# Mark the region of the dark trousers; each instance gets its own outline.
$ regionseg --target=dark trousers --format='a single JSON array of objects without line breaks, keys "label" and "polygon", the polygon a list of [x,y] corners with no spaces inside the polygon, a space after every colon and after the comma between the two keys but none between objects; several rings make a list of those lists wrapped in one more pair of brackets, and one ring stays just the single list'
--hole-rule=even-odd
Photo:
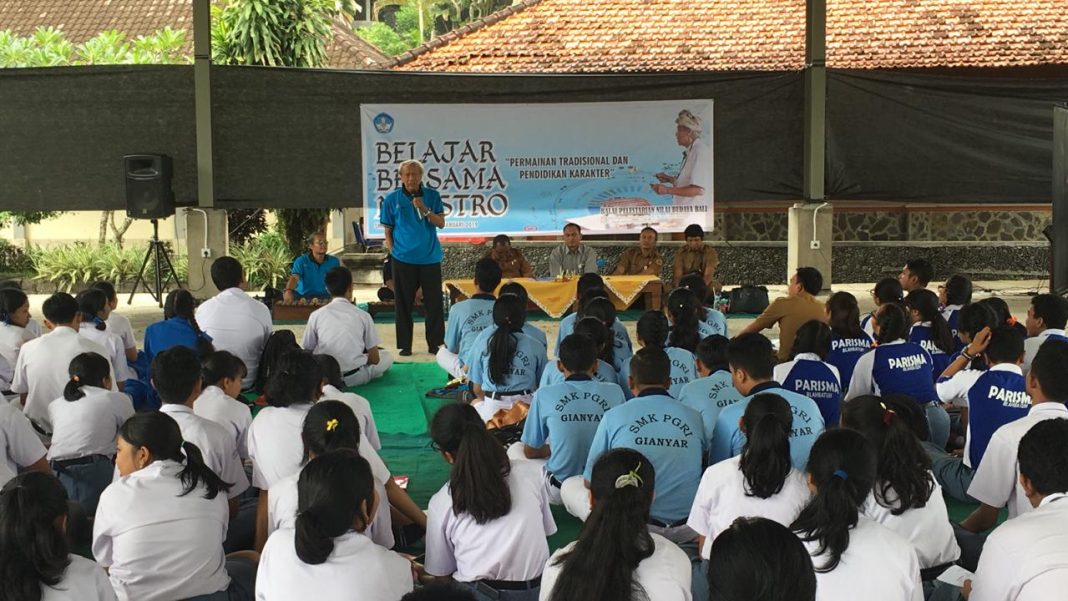
[{"label": "dark trousers", "polygon": [[413,333],[413,316],[416,292],[420,287],[423,291],[423,300],[426,316],[425,321],[426,341],[429,349],[435,349],[443,344],[445,332],[442,298],[442,272],[440,263],[421,265],[405,263],[393,258],[392,263],[395,294],[396,328],[397,348],[404,350],[411,350]]}]

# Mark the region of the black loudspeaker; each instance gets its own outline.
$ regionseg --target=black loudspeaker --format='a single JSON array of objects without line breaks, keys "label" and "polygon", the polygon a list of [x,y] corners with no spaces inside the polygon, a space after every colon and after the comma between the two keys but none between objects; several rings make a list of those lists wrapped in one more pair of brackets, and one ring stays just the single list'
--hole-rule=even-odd
[{"label": "black loudspeaker", "polygon": [[123,156],[127,213],[130,218],[143,219],[156,219],[168,217],[175,214],[175,200],[171,184],[173,168],[171,158],[165,155],[151,154],[137,154]]}]

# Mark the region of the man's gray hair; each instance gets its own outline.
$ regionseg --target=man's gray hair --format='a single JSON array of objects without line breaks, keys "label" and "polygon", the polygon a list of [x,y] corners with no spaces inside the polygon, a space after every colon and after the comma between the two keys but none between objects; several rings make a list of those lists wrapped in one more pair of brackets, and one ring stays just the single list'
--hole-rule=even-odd
[{"label": "man's gray hair", "polygon": [[398,171],[401,172],[407,167],[414,166],[418,168],[420,175],[424,175],[425,171],[423,164],[418,160],[414,159],[410,159],[405,161],[400,164]]}]

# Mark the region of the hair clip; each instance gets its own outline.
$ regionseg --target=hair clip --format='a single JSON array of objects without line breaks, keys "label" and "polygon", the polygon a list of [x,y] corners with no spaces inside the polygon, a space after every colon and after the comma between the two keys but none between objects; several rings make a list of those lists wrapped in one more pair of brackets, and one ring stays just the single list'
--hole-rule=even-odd
[{"label": "hair clip", "polygon": [[72,381],[77,382],[75,383],[80,382],[80,376],[76,375],[75,375],[71,377]]},{"label": "hair clip", "polygon": [[880,405],[883,410],[883,419],[882,419],[884,426],[889,426],[890,422],[895,415],[896,417],[896,411],[890,409],[882,402],[880,402]]},{"label": "hair clip", "polygon": [[339,423],[337,419],[331,419],[326,422],[325,426],[327,431],[329,432],[334,430],[338,427]]},{"label": "hair clip", "polygon": [[838,478],[844,481],[848,480],[848,475],[846,471],[841,469],[836,469],[831,476]]},{"label": "hair clip", "polygon": [[639,476],[638,471],[641,467],[640,461],[637,466],[628,472],[617,477],[614,484],[615,489],[621,489],[625,487],[633,487],[637,488],[641,486],[643,482],[641,477]]}]

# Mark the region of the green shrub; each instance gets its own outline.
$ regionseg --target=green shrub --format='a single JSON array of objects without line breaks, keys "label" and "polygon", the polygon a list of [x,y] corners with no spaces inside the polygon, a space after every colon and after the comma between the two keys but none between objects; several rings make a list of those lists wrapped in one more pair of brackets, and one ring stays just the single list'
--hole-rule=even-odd
[{"label": "green shrub", "polygon": [[7,273],[25,273],[33,270],[33,264],[28,254],[20,247],[12,244],[6,240],[0,238],[0,272]]},{"label": "green shrub", "polygon": [[244,268],[249,290],[260,290],[268,286],[279,287],[289,275],[290,267],[294,258],[283,236],[278,231],[271,230],[253,238],[244,244],[231,246],[230,255],[238,260]]},{"label": "green shrub", "polygon": [[[121,288],[124,283],[131,283],[136,278],[143,261],[147,247],[143,245],[131,245],[121,248],[112,241],[101,246],[84,242],[76,242],[71,244],[46,248],[31,248],[29,254],[37,280],[51,282],[59,289],[70,292],[76,288],[101,279],[111,281]],[[170,259],[180,282],[187,281],[188,259],[184,256],[171,254]],[[146,281],[152,282],[154,278],[154,268],[151,260],[145,272]]]}]

